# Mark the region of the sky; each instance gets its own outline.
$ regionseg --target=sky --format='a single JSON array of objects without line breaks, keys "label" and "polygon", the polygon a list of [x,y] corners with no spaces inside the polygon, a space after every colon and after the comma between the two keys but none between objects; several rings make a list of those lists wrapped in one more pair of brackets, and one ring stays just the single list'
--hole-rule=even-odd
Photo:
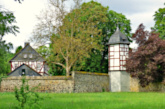
[{"label": "sky", "polygon": [[[48,4],[47,0],[25,0],[20,4],[14,0],[0,0],[0,5],[5,8],[13,12],[16,18],[17,23],[16,24],[20,29],[19,28],[20,33],[17,33],[17,36],[11,35],[13,34],[8,34],[4,36],[4,40],[13,44],[14,48],[12,51],[13,52],[14,52],[16,47],[21,46],[19,45],[24,46],[24,42],[27,42],[29,38],[32,34],[32,32],[34,28],[37,23],[37,19],[36,16],[41,14],[43,10],[45,10]],[[104,6],[108,6],[109,8],[109,10],[113,10],[126,16],[126,18],[130,20],[131,22],[132,33],[135,32],[136,28],[142,23],[145,25],[147,30],[151,30],[149,29],[154,26],[154,23],[153,16],[155,12],[156,11],[160,8],[163,8],[164,6],[165,1],[163,0],[94,0],[100,3]],[[66,5],[68,7],[69,7],[74,4],[73,3],[71,0],[69,0]],[[133,44],[129,45],[133,48],[136,46]],[[86,2],[91,1],[89,0],[83,0]]]}]

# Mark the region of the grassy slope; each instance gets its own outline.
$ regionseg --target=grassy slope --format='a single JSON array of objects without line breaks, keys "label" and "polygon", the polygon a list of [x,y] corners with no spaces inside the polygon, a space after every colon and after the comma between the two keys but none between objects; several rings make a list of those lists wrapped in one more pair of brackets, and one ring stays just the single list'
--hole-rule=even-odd
[{"label": "grassy slope", "polygon": [[[41,103],[40,107],[43,109],[165,109],[165,93],[111,93],[105,92],[107,93],[78,93],[64,94],[44,93],[40,93],[40,95],[45,99],[39,103]],[[0,109],[11,109],[18,103],[15,99],[14,97],[14,93],[0,93]]]}]

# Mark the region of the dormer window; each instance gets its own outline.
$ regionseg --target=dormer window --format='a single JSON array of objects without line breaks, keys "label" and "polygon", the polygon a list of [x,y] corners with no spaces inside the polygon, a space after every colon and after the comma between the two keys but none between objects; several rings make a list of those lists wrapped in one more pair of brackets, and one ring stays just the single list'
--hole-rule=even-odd
[{"label": "dormer window", "polygon": [[30,53],[29,58],[32,58],[34,56],[31,54]]},{"label": "dormer window", "polygon": [[26,58],[27,58],[27,54],[24,54],[23,57]]}]

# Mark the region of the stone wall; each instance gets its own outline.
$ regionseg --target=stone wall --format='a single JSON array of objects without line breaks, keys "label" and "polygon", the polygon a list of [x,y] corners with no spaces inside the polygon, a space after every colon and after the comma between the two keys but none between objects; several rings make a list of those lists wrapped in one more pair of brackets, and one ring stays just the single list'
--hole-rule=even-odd
[{"label": "stone wall", "polygon": [[130,77],[130,92],[139,92],[139,86],[140,88],[139,81],[137,78]]},{"label": "stone wall", "polygon": [[165,92],[165,84],[161,83],[155,83],[149,84],[149,85],[145,87],[141,87],[139,83],[139,80],[136,78],[131,77],[130,82],[130,92]]},{"label": "stone wall", "polygon": [[[91,73],[77,72],[73,72],[73,73],[72,77],[60,76],[42,76],[26,77],[26,78],[31,89],[31,87],[39,86],[38,87],[38,91],[41,92],[48,92],[63,93],[80,92],[96,92],[109,91],[109,78],[108,74],[96,73]],[[0,91],[5,92],[13,92],[15,88],[15,86],[19,87],[22,83],[21,81],[22,77],[16,77],[13,76],[5,78],[2,79],[0,87]]]},{"label": "stone wall", "polygon": [[[31,89],[31,87],[39,86],[38,87],[38,91],[41,92],[50,92],[63,93],[61,92],[66,93],[71,93],[73,90],[74,82],[72,77],[56,76],[36,76],[32,77],[26,77],[27,81],[28,79],[28,83]],[[2,79],[1,84],[1,91],[4,92],[13,92],[16,85],[18,88],[22,83],[21,79],[23,78],[21,77],[10,77]]]},{"label": "stone wall", "polygon": [[[105,73],[97,73],[79,72],[72,72],[72,77],[60,76],[42,76],[26,77],[27,80],[30,87],[30,88],[33,87],[38,86],[38,91],[41,92],[47,92],[64,93],[68,93],[77,92],[75,93],[82,92],[95,92],[112,91],[109,89],[110,87],[109,75]],[[165,84],[158,83],[156,84],[151,84],[147,86],[144,88],[140,87],[138,79],[130,77],[130,92],[145,92],[154,91],[165,92]],[[18,88],[22,83],[21,81],[22,77],[14,77],[10,76],[12,77],[3,78],[0,84],[0,91],[5,92],[13,92],[16,85]]]},{"label": "stone wall", "polygon": [[73,72],[72,75],[73,73],[74,81],[74,92],[96,92],[109,91],[109,75],[105,73],[95,73],[79,72]]}]

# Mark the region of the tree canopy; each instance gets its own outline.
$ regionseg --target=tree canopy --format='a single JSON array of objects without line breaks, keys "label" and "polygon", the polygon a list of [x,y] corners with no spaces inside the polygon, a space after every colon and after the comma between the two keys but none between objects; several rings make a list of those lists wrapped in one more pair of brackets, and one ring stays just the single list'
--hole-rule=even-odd
[{"label": "tree canopy", "polygon": [[13,13],[5,10],[4,8],[0,7],[0,41],[2,41],[2,37],[3,38],[5,34],[11,33],[15,35],[17,35],[15,34],[20,31],[18,31],[19,28],[15,25],[13,24],[16,23],[15,17]]},{"label": "tree canopy", "polygon": [[[31,41],[35,42],[36,44],[43,45],[49,42],[51,49],[50,55],[51,54],[49,63],[57,61],[61,63],[60,64],[64,69],[67,66],[65,62],[66,62],[67,53],[70,54],[68,58],[74,64],[69,67],[70,70],[78,70],[94,72],[101,72],[108,73],[108,48],[106,45],[110,37],[115,31],[118,25],[120,29],[129,39],[131,29],[130,25],[130,21],[123,15],[116,12],[112,10],[108,10],[109,8],[101,5],[100,3],[92,1],[90,2],[84,3],[80,5],[81,0],[74,0],[76,5],[71,11],[65,11],[65,1],[57,0],[53,0],[55,1],[50,0],[51,5],[55,8],[46,11],[40,16],[38,18],[39,22],[34,30],[33,37],[31,37]],[[50,67],[56,68],[52,63]],[[58,63],[58,68],[61,68]],[[60,51],[64,53],[62,55]],[[59,70],[62,71],[64,70]]]},{"label": "tree canopy", "polygon": [[11,43],[6,43],[5,41],[1,41],[0,44],[0,75],[4,75],[10,72],[10,64],[8,62],[13,56],[13,55],[10,51],[11,48],[12,50],[13,46]]},{"label": "tree canopy", "polygon": [[[159,33],[161,38],[164,39],[165,39],[165,7],[163,8],[159,8],[158,11],[155,12],[154,16],[155,24],[154,29],[157,30],[155,31]],[[165,5],[165,4],[164,3],[164,5]]]},{"label": "tree canopy", "polygon": [[15,17],[13,13],[1,7],[0,8],[0,76],[2,73],[2,75],[6,74],[10,72],[10,66],[8,62],[10,58],[14,55],[9,51],[13,48],[13,45],[10,43],[5,43],[7,42],[3,40],[3,38],[5,35],[10,33],[16,35],[17,32],[19,32],[18,30],[19,28],[13,23],[16,23]]},{"label": "tree canopy", "polygon": [[[101,22],[105,22],[106,20],[106,13],[108,8],[102,7],[97,6],[102,4],[99,4],[99,3],[91,1],[92,2],[84,3],[81,6],[81,8],[72,10],[72,12],[68,13],[64,18],[62,22],[63,25],[59,27],[57,34],[54,35],[51,40],[52,40],[52,50],[54,54],[57,54],[52,58],[54,58],[53,63],[58,64],[56,65],[61,65],[66,71],[67,76],[68,76],[71,69],[77,62],[81,62],[84,56],[85,57],[89,57],[89,54],[93,48],[100,50],[101,50],[101,45],[99,45],[100,39],[99,41],[99,37],[101,37],[101,29],[96,26]],[[64,64],[63,62],[62,60],[64,60]],[[90,10],[90,11],[87,10],[91,9]]]},{"label": "tree canopy", "polygon": [[145,86],[149,84],[150,83],[158,82],[162,82],[165,74],[165,40],[161,40],[159,37],[159,34],[152,32],[145,31],[145,28],[142,23],[138,28],[133,37],[139,45],[138,49],[134,52],[130,50],[129,57],[126,62],[126,66],[127,70],[132,76],[137,77],[140,81],[141,86]]}]

